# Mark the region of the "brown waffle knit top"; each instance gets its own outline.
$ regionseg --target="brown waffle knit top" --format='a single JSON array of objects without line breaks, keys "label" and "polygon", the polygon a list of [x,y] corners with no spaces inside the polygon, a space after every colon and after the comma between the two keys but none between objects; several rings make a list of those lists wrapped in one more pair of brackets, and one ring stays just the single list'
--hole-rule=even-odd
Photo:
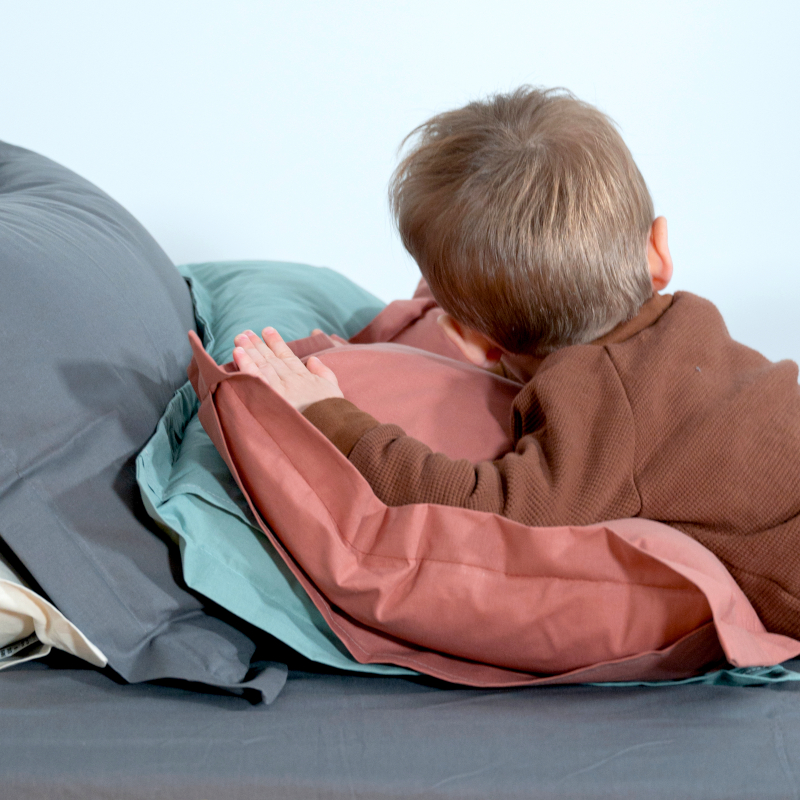
[{"label": "brown waffle knit top", "polygon": [[382,424],[344,399],[326,399],[307,408],[304,415],[352,461],[385,504],[435,503],[493,512],[532,526],[583,525],[611,519],[640,516],[672,525],[699,541],[721,559],[751,601],[768,630],[800,638],[800,390],[797,365],[790,361],[775,363],[731,339],[719,312],[710,302],[680,291],[673,296],[654,295],[635,318],[591,344],[566,347],[546,357],[514,400],[512,425],[514,450],[493,462],[452,461],[408,436],[396,425]]}]

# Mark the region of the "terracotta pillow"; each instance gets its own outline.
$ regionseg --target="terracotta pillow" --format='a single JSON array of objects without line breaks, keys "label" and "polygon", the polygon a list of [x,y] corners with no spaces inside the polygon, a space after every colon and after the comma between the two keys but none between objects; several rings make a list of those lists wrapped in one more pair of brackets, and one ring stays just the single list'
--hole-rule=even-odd
[{"label": "terracotta pillow", "polygon": [[[200,420],[234,475],[264,532],[344,645],[360,663],[393,663],[450,681],[483,686],[611,680],[655,680],[688,677],[725,658],[736,666],[775,664],[800,653],[800,642],[766,632],[746,598],[716,557],[690,538],[662,524],[640,519],[611,521],[585,527],[531,528],[493,514],[428,504],[388,507],[377,499],[360,473],[316,428],[257,379],[217,366],[192,334],[194,356],[189,375],[201,401]],[[426,382],[440,369],[448,386],[455,367],[425,353],[390,345],[334,347],[318,355],[335,370],[346,392],[376,353],[383,353],[380,377],[373,371],[370,386],[379,387],[401,380],[394,362],[402,359],[402,375],[426,373]],[[472,403],[393,408],[392,419],[413,432],[425,413],[431,433]],[[481,424],[494,431],[501,400],[485,402],[469,422],[479,440]],[[294,345],[301,356],[329,341],[316,337]],[[353,399],[369,409],[366,396]],[[476,395],[488,390],[478,381]]]}]

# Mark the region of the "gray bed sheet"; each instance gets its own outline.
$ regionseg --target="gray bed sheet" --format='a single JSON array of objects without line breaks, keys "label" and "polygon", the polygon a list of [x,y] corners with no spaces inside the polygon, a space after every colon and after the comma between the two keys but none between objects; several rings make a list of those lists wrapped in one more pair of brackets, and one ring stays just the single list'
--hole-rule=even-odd
[{"label": "gray bed sheet", "polygon": [[271,705],[252,705],[244,698],[152,684],[126,685],[92,669],[53,669],[34,664],[16,667],[0,675],[0,796],[17,800],[81,798],[192,800],[437,798],[614,798],[726,798],[800,798],[800,686],[797,682],[752,688],[694,685],[657,688],[550,687],[491,691],[447,687],[407,679],[291,671],[285,689]]}]

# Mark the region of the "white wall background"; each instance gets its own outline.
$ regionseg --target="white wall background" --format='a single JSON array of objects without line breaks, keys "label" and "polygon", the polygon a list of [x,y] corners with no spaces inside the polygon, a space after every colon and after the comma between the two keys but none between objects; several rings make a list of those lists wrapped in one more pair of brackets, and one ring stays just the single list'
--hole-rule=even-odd
[{"label": "white wall background", "polygon": [[610,114],[618,123],[651,189],[658,213],[667,215],[676,270],[673,287],[707,295],[721,307],[734,336],[775,358],[800,358],[800,230],[800,5],[794,0],[677,0],[557,0],[458,0],[327,0],[136,0],[34,0],[24,3],[0,0],[3,47],[0,54],[0,138],[41,152],[83,174],[117,198],[144,223],[176,262],[244,258],[292,260],[335,267],[385,300],[410,295],[418,276],[392,228],[386,204],[386,186],[402,136],[431,114],[522,83],[565,86]]}]

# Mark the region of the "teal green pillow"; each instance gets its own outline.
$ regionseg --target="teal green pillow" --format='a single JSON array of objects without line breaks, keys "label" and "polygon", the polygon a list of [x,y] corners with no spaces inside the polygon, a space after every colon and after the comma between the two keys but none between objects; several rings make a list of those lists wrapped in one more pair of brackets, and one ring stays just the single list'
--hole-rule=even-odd
[{"label": "teal green pillow", "polygon": [[[198,401],[188,382],[173,396],[153,436],[137,459],[137,478],[148,513],[178,541],[186,585],[250,623],[271,634],[313,661],[342,669],[383,674],[415,674],[403,668],[376,664],[362,665],[354,660],[330,629],[289,570],[260,531],[230,473],[197,419]],[[349,339],[383,308],[381,301],[333,270],[282,262],[215,262],[178,267],[192,290],[197,325],[206,349],[218,363],[230,362],[234,336],[247,328],[260,332],[265,325],[273,325],[287,341],[307,336],[314,327]]]}]

